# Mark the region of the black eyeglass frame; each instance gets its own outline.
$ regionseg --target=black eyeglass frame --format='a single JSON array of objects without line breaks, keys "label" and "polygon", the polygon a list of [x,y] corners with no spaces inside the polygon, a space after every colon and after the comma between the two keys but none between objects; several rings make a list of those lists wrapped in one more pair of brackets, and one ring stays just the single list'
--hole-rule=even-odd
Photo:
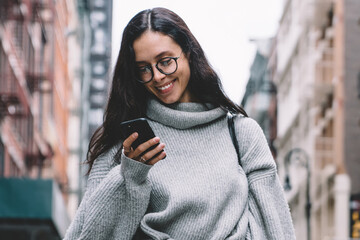
[{"label": "black eyeglass frame", "polygon": [[[144,84],[151,82],[153,80],[154,76],[153,66],[155,66],[158,71],[165,75],[170,75],[176,72],[178,68],[178,64],[177,61],[180,57],[182,53],[182,51],[178,57],[165,57],[160,59],[156,64],[152,65],[145,65],[147,66],[145,67],[150,66],[150,68],[152,76],[150,80],[146,82],[138,78],[136,78],[137,81]],[[158,64],[165,59],[173,59],[175,61],[176,67],[174,71],[170,73],[166,73],[158,67]]]}]

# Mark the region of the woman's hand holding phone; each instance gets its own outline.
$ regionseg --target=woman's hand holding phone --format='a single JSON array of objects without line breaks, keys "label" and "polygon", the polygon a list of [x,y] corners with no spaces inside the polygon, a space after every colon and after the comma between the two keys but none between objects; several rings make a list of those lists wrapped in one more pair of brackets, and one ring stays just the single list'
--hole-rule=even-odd
[{"label": "woman's hand holding phone", "polygon": [[[137,132],[135,132],[125,139],[123,143],[123,151],[125,155],[129,158],[145,163],[151,165],[153,165],[166,157],[166,153],[163,150],[166,144],[162,143],[159,144],[160,140],[160,138],[159,137],[155,137],[139,145],[136,149],[132,149],[132,145],[139,135]],[[153,150],[147,151],[150,147],[154,146],[157,145]]]}]

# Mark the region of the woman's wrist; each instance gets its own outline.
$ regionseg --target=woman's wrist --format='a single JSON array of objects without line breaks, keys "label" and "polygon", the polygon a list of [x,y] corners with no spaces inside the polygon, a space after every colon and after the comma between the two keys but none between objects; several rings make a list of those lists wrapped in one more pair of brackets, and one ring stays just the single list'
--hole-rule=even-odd
[{"label": "woman's wrist", "polygon": [[122,154],[121,159],[121,168],[120,170],[122,174],[127,181],[131,181],[136,182],[139,184],[146,180],[147,175],[152,166],[153,165],[148,165],[128,157],[126,155]]}]

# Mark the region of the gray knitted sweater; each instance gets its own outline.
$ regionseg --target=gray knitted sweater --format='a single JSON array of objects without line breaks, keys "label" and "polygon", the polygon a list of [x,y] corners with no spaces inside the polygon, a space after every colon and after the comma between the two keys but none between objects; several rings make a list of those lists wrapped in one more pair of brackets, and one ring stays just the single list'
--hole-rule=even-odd
[{"label": "gray knitted sweater", "polygon": [[155,100],[149,100],[147,115],[151,127],[165,145],[167,157],[153,166],[146,165],[123,156],[119,159],[113,159],[119,147],[115,147],[101,156],[95,161],[88,180],[87,190],[74,219],[66,234],[65,239],[107,239],[182,239],[186,240],[259,239],[290,240],[295,238],[289,210],[276,171],[276,167],[261,128],[252,119],[238,116],[235,121],[236,134],[239,144],[242,167],[239,166],[237,156],[227,127],[226,112],[219,108],[212,108],[208,105],[196,103],[181,103],[165,106]]}]

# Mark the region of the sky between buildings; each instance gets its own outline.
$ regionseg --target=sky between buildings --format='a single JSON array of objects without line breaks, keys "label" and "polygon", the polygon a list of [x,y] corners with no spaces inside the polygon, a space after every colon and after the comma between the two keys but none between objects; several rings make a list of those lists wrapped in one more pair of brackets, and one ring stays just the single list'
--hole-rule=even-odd
[{"label": "sky between buildings", "polygon": [[164,7],[170,9],[182,17],[203,48],[209,61],[221,78],[225,91],[232,100],[239,104],[242,98],[249,75],[250,67],[256,51],[255,44],[250,41],[250,39],[264,38],[275,36],[277,30],[279,21],[281,16],[283,0],[170,0],[113,0],[113,14],[112,61],[114,66],[118,53],[123,29],[133,16],[140,11],[145,9],[157,7]]}]

